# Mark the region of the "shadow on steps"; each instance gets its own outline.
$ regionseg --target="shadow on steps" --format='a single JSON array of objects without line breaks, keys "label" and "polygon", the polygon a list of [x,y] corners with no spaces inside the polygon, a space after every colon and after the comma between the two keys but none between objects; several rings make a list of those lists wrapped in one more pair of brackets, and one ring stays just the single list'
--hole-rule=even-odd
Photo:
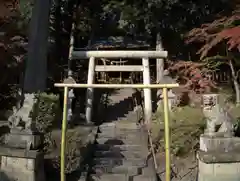
[{"label": "shadow on steps", "polygon": [[117,121],[120,117],[120,119],[126,117],[126,114],[128,114],[130,110],[131,112],[133,109],[133,104],[132,97],[129,97],[123,100],[118,103],[115,104],[108,107],[106,113],[108,113],[106,117],[105,118],[104,122],[106,122]]}]

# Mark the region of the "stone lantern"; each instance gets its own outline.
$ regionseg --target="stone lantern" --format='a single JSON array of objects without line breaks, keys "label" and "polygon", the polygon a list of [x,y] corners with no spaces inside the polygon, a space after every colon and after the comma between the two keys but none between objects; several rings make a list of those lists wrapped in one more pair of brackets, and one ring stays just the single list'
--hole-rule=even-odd
[{"label": "stone lantern", "polygon": [[[169,110],[171,111],[175,104],[176,100],[176,94],[173,93],[172,89],[169,89],[167,95],[168,93],[168,102]],[[164,96],[163,98],[163,94],[161,94],[160,98],[163,100]]]},{"label": "stone lantern", "polygon": [[[164,70],[163,75],[163,77],[161,81],[161,84],[174,84],[177,82],[169,75],[169,71],[168,70]],[[168,100],[169,110],[173,110],[172,109],[176,101],[176,96],[173,91],[172,89],[168,89]],[[158,97],[160,94],[160,103],[159,101],[158,106],[161,102],[162,104],[163,97],[162,90],[159,90],[158,93]]]}]

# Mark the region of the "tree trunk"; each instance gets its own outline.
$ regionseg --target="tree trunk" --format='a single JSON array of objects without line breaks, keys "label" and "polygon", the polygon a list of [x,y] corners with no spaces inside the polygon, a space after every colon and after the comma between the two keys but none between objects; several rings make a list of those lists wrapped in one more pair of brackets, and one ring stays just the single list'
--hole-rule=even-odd
[{"label": "tree trunk", "polygon": [[30,24],[30,29],[28,49],[28,54],[26,64],[25,76],[24,81],[24,91],[32,93],[33,92],[44,91],[46,90],[47,70],[47,56],[48,48],[47,50],[48,45],[49,25],[49,17],[50,9],[51,5],[49,1],[36,0],[34,4],[31,21]]},{"label": "tree trunk", "polygon": [[231,71],[233,82],[235,90],[236,101],[236,105],[239,106],[240,104],[240,86],[237,79],[238,78],[231,59],[230,61],[229,59],[229,64]]},{"label": "tree trunk", "polygon": [[[157,59],[156,64],[156,81],[158,84],[161,83],[162,77],[163,79],[164,64],[164,60],[162,59]],[[163,51],[162,39],[161,38],[160,32],[158,32],[156,36],[157,36],[156,39],[156,50],[159,51]],[[161,91],[160,88],[157,92],[157,102],[158,106],[160,103],[160,99]]]}]

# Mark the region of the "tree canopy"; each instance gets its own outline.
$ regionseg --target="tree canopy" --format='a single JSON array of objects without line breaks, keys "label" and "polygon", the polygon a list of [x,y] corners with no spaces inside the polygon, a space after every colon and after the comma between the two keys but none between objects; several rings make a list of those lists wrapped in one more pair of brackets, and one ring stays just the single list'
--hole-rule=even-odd
[{"label": "tree canopy", "polygon": [[[67,63],[69,42],[72,20],[76,23],[75,38],[80,47],[86,47],[91,39],[102,37],[117,36],[127,36],[133,39],[141,37],[155,49],[157,33],[161,35],[164,48],[169,51],[170,57],[175,57],[176,60],[183,60],[188,59],[189,51],[193,54],[199,53],[202,58],[207,56],[214,48],[223,43],[227,44],[229,50],[235,51],[240,49],[239,26],[239,13],[237,4],[237,0],[230,1],[228,0],[219,0],[217,3],[211,0],[191,0],[187,1],[183,0],[137,0],[79,0],[78,2],[74,0],[53,0],[50,20],[51,24],[50,28],[50,47],[49,51],[50,55],[50,72],[52,81],[59,79],[60,74],[66,70],[63,68]],[[15,63],[20,61],[25,53],[25,49],[28,39],[28,26],[31,16],[32,0],[20,0],[16,1],[10,0],[3,0],[0,4],[0,23],[5,25],[1,27],[0,33],[5,36],[1,40],[1,47],[4,52],[9,52],[8,55]],[[77,8],[72,6],[77,2]],[[197,55],[193,58],[197,60]],[[191,44],[191,47],[185,44]],[[221,48],[216,51],[222,51]],[[199,45],[201,47],[198,51]]]}]

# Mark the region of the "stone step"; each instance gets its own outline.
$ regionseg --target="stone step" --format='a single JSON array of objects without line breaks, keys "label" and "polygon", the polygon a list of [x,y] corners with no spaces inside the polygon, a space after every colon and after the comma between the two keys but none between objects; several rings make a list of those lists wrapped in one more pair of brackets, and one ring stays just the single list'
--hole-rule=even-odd
[{"label": "stone step", "polygon": [[133,181],[157,181],[157,177],[152,177],[140,175],[136,176],[134,176],[133,179]]},{"label": "stone step", "polygon": [[128,99],[132,99],[132,94],[134,93],[125,92],[127,93],[121,92],[117,93],[119,94],[112,95],[108,98],[112,101],[109,103],[115,103],[115,104],[120,101]]},{"label": "stone step", "polygon": [[119,119],[122,120],[127,120],[135,122],[137,122],[138,118],[139,120],[139,115],[138,117],[134,111],[134,113],[130,113],[126,115],[125,116],[125,117]]},{"label": "stone step", "polygon": [[126,174],[93,174],[90,176],[90,180],[93,181],[129,181],[129,176]]},{"label": "stone step", "polygon": [[106,133],[99,133],[97,137],[100,138],[116,139],[132,139],[143,140],[145,138],[144,135],[142,135],[138,133],[133,132],[129,133],[110,133],[104,132]]},{"label": "stone step", "polygon": [[121,145],[125,144],[129,145],[134,144],[139,144],[139,145],[143,144],[143,140],[137,139],[138,138],[134,139],[126,139],[110,138],[97,138],[96,140],[98,144],[106,144],[117,145]]},{"label": "stone step", "polygon": [[134,152],[140,150],[147,150],[147,148],[144,149],[142,145],[135,145],[137,144],[129,145],[117,145],[103,144],[100,144],[96,145],[96,150],[99,151],[132,151]]},{"label": "stone step", "polygon": [[134,137],[145,136],[139,133],[140,132],[132,131],[127,132],[115,131],[108,131],[106,132],[102,132],[97,134],[98,137],[117,137],[115,136],[120,137],[124,137],[124,138],[128,137],[130,138]]},{"label": "stone step", "polygon": [[98,144],[118,145],[140,145],[142,150],[143,148],[144,150],[144,147],[148,148],[148,143],[146,139],[144,138],[135,138],[137,137],[133,138],[116,137],[100,137],[102,138],[97,138],[96,141]]},{"label": "stone step", "polygon": [[140,120],[139,119],[137,115],[131,115],[127,114],[122,117],[118,117],[117,121],[131,121],[136,123],[138,121],[136,120]]},{"label": "stone step", "polygon": [[102,135],[105,136],[128,136],[126,135],[133,136],[143,136],[148,135],[143,133],[142,134],[141,130],[137,129],[138,130],[124,129],[109,129],[107,130],[102,130],[98,132],[98,136]]},{"label": "stone step", "polygon": [[81,174],[80,179],[79,177],[78,181],[87,181],[87,173],[82,173],[84,174]]},{"label": "stone step", "polygon": [[115,101],[110,103],[108,108],[106,109],[109,111],[116,111],[120,109],[121,108],[123,108],[125,110],[131,110],[133,108],[133,104],[132,97],[128,97],[124,99],[120,98],[119,99]]},{"label": "stone step", "polygon": [[144,158],[139,158],[131,159],[127,160],[127,159],[123,157],[119,158],[115,158],[114,157],[110,158],[95,158],[93,159],[93,163],[95,167],[112,168],[121,166],[130,167],[128,166],[132,167],[130,166],[142,167],[146,166],[146,159]]},{"label": "stone step", "polygon": [[147,153],[141,150],[139,150],[135,152],[131,151],[114,151],[116,152],[112,151],[96,151],[94,154],[95,157],[102,158],[121,158],[123,157],[127,159],[134,159],[145,158],[147,157]]},{"label": "stone step", "polygon": [[111,167],[95,166],[92,168],[96,173],[108,174],[112,173],[110,174],[128,174],[130,176],[135,175],[139,175],[137,174],[141,173],[141,168],[140,170],[139,166],[122,165],[122,166]]},{"label": "stone step", "polygon": [[78,178],[78,181],[87,181],[87,179],[83,177],[82,176],[79,180]]},{"label": "stone step", "polygon": [[99,135],[109,135],[107,134],[112,135],[124,135],[128,134],[135,135],[141,135],[141,130],[137,129],[106,129],[104,130],[100,130],[98,134]]},{"label": "stone step", "polygon": [[140,135],[142,131],[139,129],[126,129],[120,128],[122,129],[116,128],[112,128],[114,129],[109,129],[99,130],[99,133],[97,134],[114,134],[112,133],[117,134],[133,134],[137,135],[136,134]]},{"label": "stone step", "polygon": [[116,128],[121,129],[138,129],[141,127],[139,126],[134,122],[127,121],[125,122],[119,122],[105,123],[99,126],[100,131],[101,130],[108,129]]},{"label": "stone step", "polygon": [[113,105],[125,100],[132,100],[132,94],[130,93],[131,94],[128,93],[124,95],[122,94],[124,93],[120,93],[120,94],[110,96],[109,99],[111,100],[109,105]]},{"label": "stone step", "polygon": [[120,128],[125,129],[140,129],[140,125],[139,127],[135,122],[127,121],[125,122],[124,121],[116,123],[116,127],[120,129]]},{"label": "stone step", "polygon": [[134,116],[136,116],[141,112],[137,112],[137,110],[135,111],[136,110],[133,110],[129,111],[127,115],[132,116],[130,115]]},{"label": "stone step", "polygon": [[157,176],[154,164],[154,162],[153,158],[151,158],[147,160],[147,167],[144,167],[142,170],[142,175],[147,176],[154,177],[155,178]]},{"label": "stone step", "polygon": [[112,103],[115,102],[113,103],[123,102],[121,101],[132,99],[132,94],[128,94],[125,96],[121,95],[123,94],[119,94],[117,95],[113,96],[115,97],[111,96],[110,97]]},{"label": "stone step", "polygon": [[[110,129],[110,127],[108,128],[101,128],[99,129],[99,133],[106,133],[104,132],[109,133],[107,132],[111,133],[113,132],[115,133],[119,133],[117,134],[122,133],[140,133],[143,131],[139,128],[135,128],[129,129],[130,128],[125,129],[127,128],[112,127]],[[121,119],[120,123],[122,121]]]},{"label": "stone step", "polygon": [[106,128],[111,127],[112,128],[116,126],[116,123],[112,122],[108,123],[104,123],[99,126],[99,128]]}]

